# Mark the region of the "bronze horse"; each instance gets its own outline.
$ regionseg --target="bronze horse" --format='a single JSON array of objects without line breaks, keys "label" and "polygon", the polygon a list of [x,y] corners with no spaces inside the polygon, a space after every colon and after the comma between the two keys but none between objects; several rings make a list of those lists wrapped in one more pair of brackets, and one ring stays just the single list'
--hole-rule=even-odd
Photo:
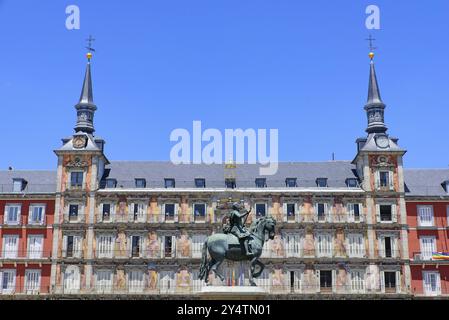
[{"label": "bronze horse", "polygon": [[[263,217],[258,219],[251,225],[250,230],[251,235],[249,242],[252,251],[252,255],[248,257],[245,252],[238,238],[232,234],[226,234],[220,233],[209,236],[204,243],[202,251],[202,260],[198,277],[208,283],[210,270],[212,272],[224,282],[224,276],[217,270],[225,259],[233,261],[250,261],[250,274],[249,281],[252,286],[257,286],[253,279],[259,277],[264,270],[265,266],[259,259],[262,253],[264,243],[270,239],[274,239],[275,233],[276,220],[271,217]],[[256,264],[260,267],[256,273]],[[209,253],[211,258],[209,261],[207,253]]]}]

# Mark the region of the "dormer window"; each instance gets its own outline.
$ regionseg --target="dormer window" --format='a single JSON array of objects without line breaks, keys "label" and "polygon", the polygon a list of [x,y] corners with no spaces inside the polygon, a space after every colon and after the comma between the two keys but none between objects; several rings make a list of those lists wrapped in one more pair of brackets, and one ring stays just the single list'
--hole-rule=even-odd
[{"label": "dormer window", "polygon": [[116,188],[117,184],[117,180],[115,179],[106,179],[106,188]]},{"label": "dormer window", "polygon": [[13,179],[13,192],[21,192],[25,189],[26,185],[26,180],[19,178],[17,179]]},{"label": "dormer window", "polygon": [[317,187],[323,188],[328,187],[328,182],[327,184],[328,179],[326,178],[317,178],[316,181]]},{"label": "dormer window", "polygon": [[358,180],[355,178],[350,178],[346,179],[346,184],[348,188],[357,188],[358,186]]},{"label": "dormer window", "polygon": [[266,178],[256,178],[255,181],[256,188],[265,188],[267,187]]},{"label": "dormer window", "polygon": [[295,178],[286,178],[286,187],[292,188],[297,187],[297,179]]},{"label": "dormer window", "polygon": [[444,187],[445,185],[445,190],[448,195],[449,193],[449,180],[447,180],[443,182]]},{"label": "dormer window", "polygon": [[164,179],[164,182],[165,188],[175,188],[175,179],[171,179],[171,178],[169,179]]},{"label": "dormer window", "polygon": [[195,181],[195,187],[198,188],[204,188],[206,187],[206,183],[205,179],[201,178],[196,178]]},{"label": "dormer window", "polygon": [[146,188],[146,180],[142,178],[138,178],[136,179],[135,180],[135,187],[138,188]]},{"label": "dormer window", "polygon": [[236,180],[232,178],[227,178],[229,179],[225,179],[225,184],[226,188],[233,189],[237,188],[236,187]]}]

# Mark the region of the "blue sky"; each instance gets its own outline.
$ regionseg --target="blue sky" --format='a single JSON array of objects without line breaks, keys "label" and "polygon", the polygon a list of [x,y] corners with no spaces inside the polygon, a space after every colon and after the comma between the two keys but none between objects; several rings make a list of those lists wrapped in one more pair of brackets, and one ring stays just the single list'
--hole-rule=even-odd
[{"label": "blue sky", "polygon": [[[404,160],[406,167],[420,168],[431,167],[447,168],[449,164],[449,61],[448,56],[449,4],[448,0],[418,1],[368,1],[228,0],[106,1],[44,1],[0,0],[0,30],[2,45],[0,52],[0,99],[2,112],[0,170],[12,166],[18,169],[55,169],[56,157],[52,151],[60,146],[60,139],[73,133],[75,118],[74,106],[78,100],[85,68],[85,38],[93,33],[97,52],[93,61],[94,98],[98,108],[95,119],[96,133],[107,140],[106,153],[111,160],[168,160],[171,147],[170,132],[177,127],[191,129],[193,120],[201,120],[204,128],[279,128],[279,158],[283,161],[328,161],[334,151],[337,160],[352,160],[356,152],[355,139],[365,135],[366,117],[363,108],[366,98],[369,66],[365,7],[370,4],[379,5],[381,12],[381,30],[371,31],[377,42],[376,67],[383,100],[387,104],[386,121],[391,135],[399,137],[400,145],[408,150]],[[65,7],[72,4],[79,5],[81,12],[81,30],[65,29]]]}]

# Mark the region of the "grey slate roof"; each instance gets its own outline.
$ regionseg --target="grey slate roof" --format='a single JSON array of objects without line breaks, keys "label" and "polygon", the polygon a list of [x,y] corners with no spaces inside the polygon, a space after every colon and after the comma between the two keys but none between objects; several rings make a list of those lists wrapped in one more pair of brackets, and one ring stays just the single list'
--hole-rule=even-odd
[{"label": "grey slate roof", "polygon": [[11,171],[0,171],[0,193],[13,193],[13,179],[25,179],[27,182],[24,192],[29,193],[56,193],[56,171],[40,171],[36,170],[28,171],[20,171],[13,170]]},{"label": "grey slate roof", "polygon": [[449,193],[445,189],[443,185],[444,181],[449,181],[449,169],[405,169],[404,172],[404,176],[406,188],[406,196],[449,196]]},{"label": "grey slate roof", "polygon": [[[126,188],[130,188],[134,187],[134,178],[142,178],[146,179],[147,187],[164,187],[164,178],[174,178],[176,181],[176,187],[194,187],[194,178],[202,178],[206,179],[206,187],[214,187],[223,188],[225,177],[233,171],[226,170],[224,165],[187,164],[175,165],[170,162],[158,162],[112,161],[108,168],[111,170],[106,170],[107,178],[117,179],[117,186],[122,186]],[[355,178],[355,166],[348,161],[330,161],[328,162],[280,162],[277,174],[272,176],[259,176],[259,171],[260,165],[244,164],[238,164],[234,172],[237,180],[237,187],[255,187],[255,179],[259,177],[266,178],[268,187],[286,187],[285,182],[286,178],[297,178],[298,187],[316,187],[316,178],[328,178],[328,183],[329,187],[346,187],[346,178]]]}]

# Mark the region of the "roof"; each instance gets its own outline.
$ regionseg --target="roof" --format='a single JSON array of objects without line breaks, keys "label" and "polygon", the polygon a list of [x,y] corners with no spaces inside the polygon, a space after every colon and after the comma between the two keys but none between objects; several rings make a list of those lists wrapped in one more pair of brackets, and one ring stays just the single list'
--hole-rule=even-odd
[{"label": "roof", "polygon": [[107,167],[106,174],[107,178],[117,179],[117,186],[122,186],[126,188],[130,188],[134,187],[134,179],[138,178],[142,178],[146,179],[147,187],[164,187],[164,179],[169,179],[171,178],[176,180],[176,187],[194,187],[194,182],[195,178],[202,178],[206,179],[206,187],[224,187],[225,177],[231,177],[235,175],[237,182],[237,187],[255,187],[255,178],[266,178],[267,187],[285,187],[286,178],[297,178],[297,183],[299,187],[316,187],[316,178],[327,178],[329,187],[346,187],[346,179],[351,178],[356,178],[355,170],[355,166],[349,161],[307,162],[283,162],[279,163],[279,168],[276,174],[271,176],[260,176],[259,173],[260,164],[237,164],[235,169],[225,169],[225,165],[221,164],[214,164],[210,165],[202,164],[186,164],[176,165],[169,162],[139,161],[113,161]]},{"label": "roof", "polygon": [[12,170],[10,171],[0,171],[0,193],[13,193],[13,179],[24,179],[26,183],[23,193],[56,193],[56,171],[40,171],[36,170],[28,171],[20,171]]},{"label": "roof", "polygon": [[449,169],[405,169],[404,172],[404,176],[406,188],[406,196],[449,196],[449,192],[447,192],[444,186],[444,182],[449,180]]}]

